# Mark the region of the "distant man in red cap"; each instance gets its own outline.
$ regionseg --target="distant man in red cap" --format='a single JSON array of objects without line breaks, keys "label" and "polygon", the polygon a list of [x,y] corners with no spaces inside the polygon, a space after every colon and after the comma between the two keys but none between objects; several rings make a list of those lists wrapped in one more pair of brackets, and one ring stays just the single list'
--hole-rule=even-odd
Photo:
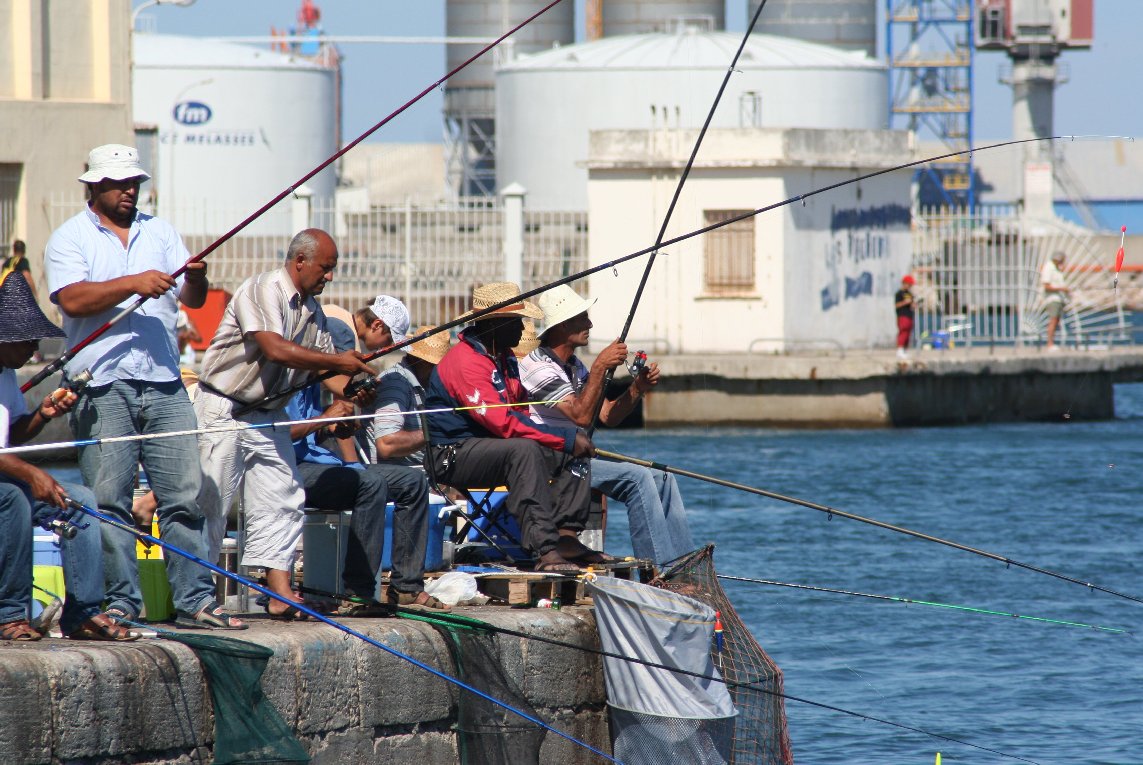
[{"label": "distant man in red cap", "polygon": [[895,306],[898,332],[897,339],[897,358],[904,360],[908,358],[906,350],[909,346],[914,325],[915,310],[914,306],[915,302],[911,289],[915,283],[915,278],[909,274],[902,277],[901,287],[895,294]]}]

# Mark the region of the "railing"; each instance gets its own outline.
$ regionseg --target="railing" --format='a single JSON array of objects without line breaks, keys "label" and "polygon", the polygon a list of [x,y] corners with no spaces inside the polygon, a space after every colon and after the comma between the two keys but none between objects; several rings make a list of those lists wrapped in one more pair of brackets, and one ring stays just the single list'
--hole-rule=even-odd
[{"label": "railing", "polygon": [[845,358],[845,346],[835,338],[802,338],[792,339],[781,337],[764,337],[753,339],[748,346],[747,353],[755,353],[755,346],[761,343],[783,343],[784,353],[788,353],[797,347],[809,345],[829,346],[837,350],[841,358]]},{"label": "railing", "polygon": [[[210,280],[215,287],[233,291],[246,277],[282,265],[293,232],[307,225],[333,232],[339,245],[339,261],[333,282],[325,290],[322,302],[338,304],[351,310],[367,304],[376,294],[392,294],[406,302],[416,324],[439,324],[469,309],[473,286],[505,279],[506,266],[504,234],[508,226],[520,227],[523,246],[519,267],[524,290],[587,269],[587,216],[585,212],[525,212],[514,221],[500,201],[478,198],[451,204],[394,206],[355,212],[336,209],[331,200],[309,200],[302,209],[276,211],[273,229],[281,233],[257,234],[239,233],[207,257]],[[192,255],[203,250],[247,213],[231,214],[202,205],[199,211],[179,209],[179,220],[196,222],[192,229],[210,234],[184,234],[184,240]],[[65,200],[53,199],[49,206],[53,228],[75,213],[83,202],[77,197]],[[586,294],[586,281],[571,285]]]}]

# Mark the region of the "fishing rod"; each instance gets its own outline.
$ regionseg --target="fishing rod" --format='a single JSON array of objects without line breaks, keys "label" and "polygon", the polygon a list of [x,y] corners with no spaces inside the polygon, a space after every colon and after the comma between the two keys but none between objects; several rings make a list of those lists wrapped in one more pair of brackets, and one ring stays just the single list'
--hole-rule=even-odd
[{"label": "fishing rod", "polygon": [[[1095,135],[1055,135],[1004,141],[919,159],[861,175],[807,192],[715,222],[662,241],[660,245],[645,247],[634,252],[533,288],[500,302],[446,321],[418,335],[411,335],[401,342],[386,346],[362,357],[363,362],[373,361],[445,330],[460,326],[549,290],[609,269],[615,271],[617,266],[654,252],[658,249],[671,246],[750,218],[800,201],[803,205],[810,197],[878,176],[959,156],[1026,143],[1046,141],[1112,140],[1136,141],[1133,136]],[[293,388],[270,395],[238,409],[235,414],[241,415],[286,396],[292,396],[312,383],[342,374],[338,372],[323,372],[308,381],[296,384]]]},{"label": "fishing rod", "polygon": [[831,519],[836,516],[865,523],[880,528],[949,547],[1003,563],[1007,566],[1014,566],[1052,577],[1142,604],[1143,598],[1127,594],[1054,571],[1019,561],[991,552],[881,521],[840,510],[836,508],[695,472],[652,461],[632,457],[604,450],[596,449],[596,456],[608,460],[633,464],[769,498],[823,512]]},{"label": "fishing rod", "polygon": [[304,604],[285,597],[270,589],[237,574],[226,570],[167,542],[107,516],[68,497],[66,501],[69,506],[97,520],[133,535],[142,541],[161,546],[164,550],[177,554],[214,572],[293,608],[346,634],[363,641],[432,674],[437,677],[461,689],[468,691],[485,700],[601,757],[609,762],[616,763],[620,762],[602,751],[546,723],[542,720],[510,705],[470,685],[331,618]]},{"label": "fishing rod", "polygon": [[[568,284],[605,270],[615,270],[617,266],[665,247],[671,246],[750,218],[791,204],[839,188],[892,172],[931,163],[958,156],[1032,142],[1061,140],[1118,139],[1135,141],[1129,136],[1095,135],[1058,135],[1011,140],[923,158],[858,176],[790,197],[784,200],[736,215],[662,241],[658,247],[653,245],[522,292],[510,298],[445,322],[420,334],[407,337],[404,341],[382,348],[362,357],[365,362],[372,361],[446,330],[468,323],[561,285]],[[235,410],[240,415],[283,397],[292,395],[316,381],[338,376],[340,372],[328,371],[284,391],[270,395]]]},{"label": "fishing rod", "polygon": [[1066,626],[1079,627],[1119,634],[1134,635],[1130,630],[1049,618],[1024,615],[1001,611],[894,596],[807,585],[728,575],[716,574],[719,579],[798,589],[803,590],[852,596],[902,603],[908,605],[921,605],[988,615],[1001,616]]},{"label": "fishing rod", "polygon": [[[738,62],[757,24],[759,18],[766,4],[766,0],[762,0],[755,11],[726,72],[680,176],[649,257],[636,290],[630,309],[618,338],[621,343],[626,340],[663,240],[684,186],[688,178],[703,141],[731,77],[735,73]],[[601,395],[594,407],[589,426],[587,430],[589,435],[593,433],[602,408],[605,396]],[[614,376],[614,367],[605,372],[601,390],[606,391]],[[633,370],[633,374],[638,374],[638,370]]]},{"label": "fishing rod", "polygon": [[[176,279],[185,272],[190,264],[201,261],[260,217],[306,182],[331,165],[379,129],[414,105],[428,94],[506,39],[564,0],[553,0],[546,5],[500,36],[427,87],[407,102],[343,147],[274,197],[175,271],[171,276]],[[149,297],[140,297],[40,371],[20,388],[24,393],[64,366],[76,354],[120,321],[146,303]]]},{"label": "fishing rod", "polygon": [[[287,428],[295,425],[320,423],[331,424],[342,422],[374,419],[377,413],[362,414],[280,421],[265,423],[247,423],[238,421],[224,427],[189,429],[185,430],[74,440],[70,441],[20,445],[0,448],[0,455],[15,454],[120,443],[142,441],[193,435],[209,435],[233,433],[249,430]],[[392,412],[392,414],[402,416],[467,410],[518,407],[518,403],[486,404],[476,406],[444,407],[429,409]],[[563,399],[529,402],[538,405],[553,405],[561,403]]]}]

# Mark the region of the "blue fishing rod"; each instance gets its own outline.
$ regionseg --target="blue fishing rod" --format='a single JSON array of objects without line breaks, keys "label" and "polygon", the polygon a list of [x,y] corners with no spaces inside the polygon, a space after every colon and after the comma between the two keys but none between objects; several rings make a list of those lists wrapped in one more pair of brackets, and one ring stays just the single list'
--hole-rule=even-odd
[{"label": "blue fishing rod", "polygon": [[147,543],[158,545],[165,550],[177,554],[214,572],[293,608],[344,633],[363,641],[415,666],[457,687],[467,691],[564,739],[593,753],[607,761],[621,765],[622,763],[606,753],[550,725],[539,719],[447,674],[335,620],[301,603],[287,598],[257,583],[224,569],[180,548],[116,520],[68,497],[66,501],[68,506],[97,520],[128,533]]}]

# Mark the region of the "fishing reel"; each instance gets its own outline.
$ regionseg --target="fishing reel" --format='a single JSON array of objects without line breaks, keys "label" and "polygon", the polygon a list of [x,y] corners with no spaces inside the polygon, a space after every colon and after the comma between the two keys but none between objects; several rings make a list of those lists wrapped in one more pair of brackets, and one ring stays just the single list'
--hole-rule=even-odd
[{"label": "fishing reel", "polygon": [[352,380],[344,386],[343,395],[347,398],[354,398],[360,393],[364,391],[368,397],[372,397],[375,393],[379,384],[378,379],[372,376],[368,376],[357,380]]},{"label": "fishing reel", "polygon": [[75,522],[72,512],[64,509],[58,509],[50,515],[40,519],[39,524],[44,530],[55,533],[63,539],[74,539],[79,530],[89,528],[90,522]]},{"label": "fishing reel", "polygon": [[93,379],[90,369],[86,369],[72,377],[66,377],[61,380],[59,387],[50,394],[52,401],[58,403],[69,392],[80,395],[82,392]]},{"label": "fishing reel", "polygon": [[626,367],[633,378],[638,376],[646,366],[648,357],[645,351],[639,349],[633,356],[631,361],[626,363]]}]

